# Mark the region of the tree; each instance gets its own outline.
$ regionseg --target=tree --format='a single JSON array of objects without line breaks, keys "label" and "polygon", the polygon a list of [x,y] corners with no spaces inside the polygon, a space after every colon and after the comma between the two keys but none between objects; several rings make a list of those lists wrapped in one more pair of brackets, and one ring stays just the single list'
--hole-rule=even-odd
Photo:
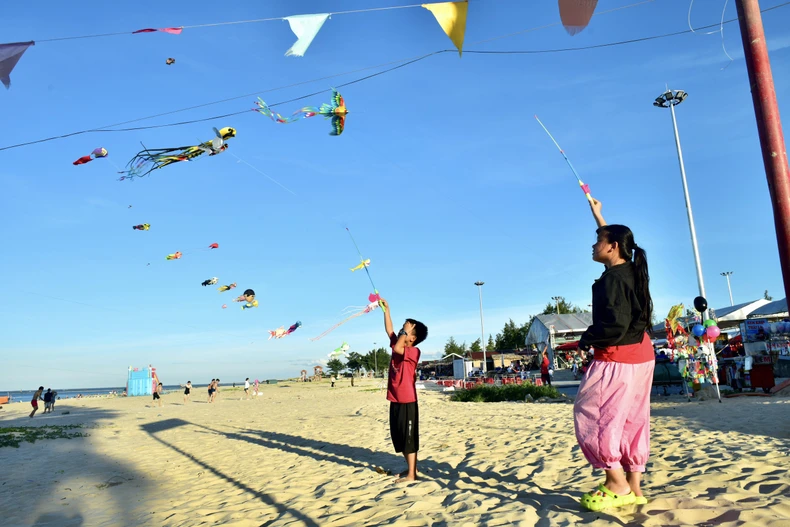
[{"label": "tree", "polygon": [[469,350],[471,352],[482,352],[481,339],[477,339],[470,345]]},{"label": "tree", "polygon": [[530,323],[525,323],[518,326],[511,318],[505,325],[501,333],[498,333],[496,337],[495,348],[497,350],[503,350],[518,349],[524,347],[527,335],[530,327]]},{"label": "tree", "polygon": [[768,295],[768,290],[766,289],[764,293],[764,298],[765,300],[772,301],[773,299],[773,297]]},{"label": "tree", "polygon": [[362,357],[362,364],[365,369],[370,372],[377,372],[381,374],[389,369],[390,355],[384,347],[369,351],[366,355]]},{"label": "tree", "polygon": [[585,312],[580,307],[576,306],[571,303],[566,301],[564,297],[559,297],[559,300],[554,302],[548,302],[546,306],[541,314],[545,315],[550,314],[576,314]]},{"label": "tree", "polygon": [[330,371],[333,375],[338,375],[346,366],[342,361],[337,358],[334,358],[327,362],[327,366]]},{"label": "tree", "polygon": [[455,341],[454,337],[451,336],[445,345],[444,349],[445,355],[453,354],[454,353],[463,356],[466,352],[466,343],[459,344]]},{"label": "tree", "polygon": [[365,367],[365,358],[357,352],[350,352],[348,355],[347,367],[353,371],[353,372],[358,373],[361,368]]},{"label": "tree", "polygon": [[486,349],[492,351],[496,349],[496,345],[494,340],[491,334],[489,334],[488,340],[486,345]]}]

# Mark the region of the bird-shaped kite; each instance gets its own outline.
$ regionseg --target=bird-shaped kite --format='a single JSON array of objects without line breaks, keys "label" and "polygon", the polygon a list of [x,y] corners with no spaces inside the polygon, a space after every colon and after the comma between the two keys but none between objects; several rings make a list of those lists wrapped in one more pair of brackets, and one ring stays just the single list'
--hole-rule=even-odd
[{"label": "bird-shaped kite", "polygon": [[218,290],[221,293],[232,289],[236,287],[236,283],[233,283],[229,285],[224,285],[219,287]]},{"label": "bird-shaped kite", "polygon": [[95,159],[99,158],[108,157],[108,152],[104,147],[99,147],[94,149],[91,154],[82,157],[73,162],[73,165],[80,165],[88,163]]},{"label": "bird-shaped kite", "polygon": [[275,330],[269,330],[270,335],[268,341],[272,338],[280,339],[292,333],[302,325],[301,321],[297,321],[297,322],[290,326],[287,330],[282,326]]},{"label": "bird-shaped kite", "polygon": [[331,119],[332,130],[329,135],[340,136],[344,130],[345,118],[349,111],[345,106],[343,97],[333,88],[332,102],[323,104],[319,107],[305,107],[295,112],[289,117],[285,117],[273,111],[260,97],[256,103],[258,107],[257,111],[278,123],[291,123],[303,118],[307,118],[320,115]]},{"label": "bird-shaped kite", "polygon": [[219,282],[217,277],[213,277],[204,281],[203,281],[201,285],[205,287],[207,286],[214,285]]},{"label": "bird-shaped kite", "polygon": [[370,266],[370,259],[368,259],[361,261],[358,265],[350,269],[353,272]]},{"label": "bird-shaped kite", "polygon": [[340,347],[336,348],[333,352],[328,355],[330,359],[336,359],[341,356],[346,355],[350,347],[347,342],[344,341]]},{"label": "bird-shaped kite", "polygon": [[133,230],[135,230],[148,231],[150,228],[150,224],[144,223],[146,224],[142,224],[133,226]]},{"label": "bird-shaped kite", "polygon": [[166,260],[174,260],[179,259],[182,257],[182,253],[177,251],[178,252],[172,253],[174,254],[169,254],[166,256]]},{"label": "bird-shaped kite", "polygon": [[236,130],[230,127],[226,127],[219,130],[213,127],[216,137],[211,140],[198,145],[159,149],[145,149],[139,152],[127,165],[127,169],[119,180],[132,179],[136,177],[144,177],[154,170],[160,169],[174,163],[193,160],[205,153],[211,156],[224,152],[228,147],[225,141],[236,136]]}]

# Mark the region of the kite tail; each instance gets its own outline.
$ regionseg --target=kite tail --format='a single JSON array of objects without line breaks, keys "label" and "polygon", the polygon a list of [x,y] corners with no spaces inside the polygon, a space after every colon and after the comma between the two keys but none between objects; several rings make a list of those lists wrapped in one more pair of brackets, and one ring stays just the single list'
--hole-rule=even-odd
[{"label": "kite tail", "polygon": [[292,122],[290,118],[286,118],[279,114],[271,110],[271,108],[259,97],[256,103],[259,107],[257,111],[266,116],[270,118],[275,122],[281,123],[285,123]]},{"label": "kite tail", "polygon": [[311,341],[316,341],[322,338],[327,335],[333,331],[337,328],[356,317],[360,316],[365,313],[365,311],[361,311],[350,316],[338,323],[333,326],[318,336],[313,338],[308,339]]}]

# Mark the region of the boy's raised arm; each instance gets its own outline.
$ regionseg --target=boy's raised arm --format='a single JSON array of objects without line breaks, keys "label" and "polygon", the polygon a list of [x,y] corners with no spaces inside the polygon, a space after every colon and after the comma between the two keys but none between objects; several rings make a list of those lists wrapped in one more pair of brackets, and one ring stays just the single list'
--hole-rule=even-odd
[{"label": "boy's raised arm", "polygon": [[394,334],[389,305],[385,299],[381,298],[380,301],[381,307],[383,308],[385,327],[387,334],[388,338],[392,338]]}]

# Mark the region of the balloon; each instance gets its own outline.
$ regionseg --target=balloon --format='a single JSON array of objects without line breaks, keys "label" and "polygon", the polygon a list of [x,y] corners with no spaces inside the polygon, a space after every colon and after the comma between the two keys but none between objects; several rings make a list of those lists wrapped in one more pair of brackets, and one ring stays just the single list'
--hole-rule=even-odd
[{"label": "balloon", "polygon": [[704,322],[704,327],[706,328],[713,327],[717,326],[717,324],[714,320],[710,319],[709,319]]},{"label": "balloon", "polygon": [[699,296],[694,299],[694,305],[696,310],[700,312],[704,312],[708,307],[708,305],[707,300],[703,297]]},{"label": "balloon", "polygon": [[711,326],[707,328],[706,333],[710,341],[712,342],[714,341],[720,336],[721,332],[720,328],[717,326]]},{"label": "balloon", "polygon": [[770,331],[773,335],[774,334],[778,332],[778,324],[776,323],[771,323],[770,326]]},{"label": "balloon", "polygon": [[705,327],[700,324],[696,324],[692,329],[692,333],[697,337],[701,337],[705,332]]}]

